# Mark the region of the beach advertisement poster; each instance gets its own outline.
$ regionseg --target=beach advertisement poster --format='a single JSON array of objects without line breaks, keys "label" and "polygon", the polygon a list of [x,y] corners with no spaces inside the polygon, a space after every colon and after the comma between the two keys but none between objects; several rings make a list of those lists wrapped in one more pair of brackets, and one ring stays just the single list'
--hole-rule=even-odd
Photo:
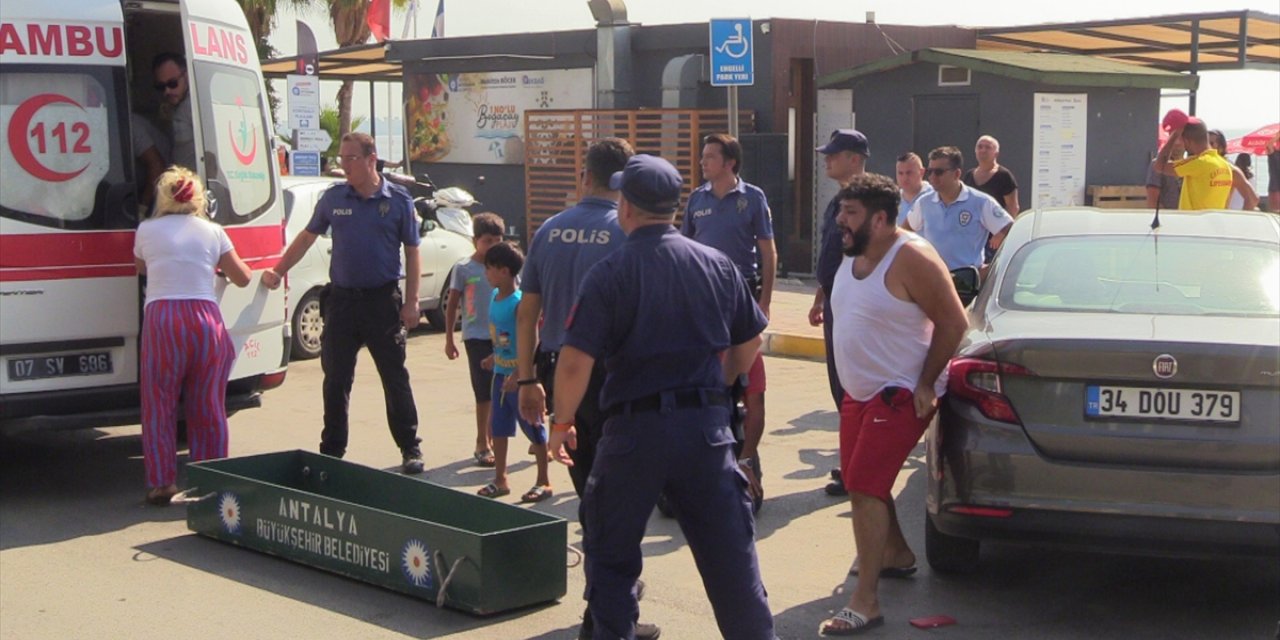
[{"label": "beach advertisement poster", "polygon": [[424,73],[410,74],[406,86],[406,132],[409,137],[409,153],[412,161],[490,164],[522,164],[524,159],[524,111],[536,109],[590,109],[593,104],[593,74],[590,68],[529,71],[446,74]]}]

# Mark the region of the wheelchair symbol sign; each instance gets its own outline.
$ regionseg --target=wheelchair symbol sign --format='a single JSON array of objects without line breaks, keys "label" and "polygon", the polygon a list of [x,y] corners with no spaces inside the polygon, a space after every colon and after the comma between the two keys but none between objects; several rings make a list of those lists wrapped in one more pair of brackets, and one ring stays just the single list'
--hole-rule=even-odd
[{"label": "wheelchair symbol sign", "polygon": [[749,86],[754,84],[752,25],[750,18],[736,18],[734,19],[714,19],[710,20],[711,82],[712,86]]}]

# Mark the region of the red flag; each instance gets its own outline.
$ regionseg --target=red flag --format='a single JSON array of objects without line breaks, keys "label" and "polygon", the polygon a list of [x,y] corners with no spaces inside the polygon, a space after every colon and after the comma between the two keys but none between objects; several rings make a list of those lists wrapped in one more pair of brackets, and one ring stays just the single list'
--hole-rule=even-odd
[{"label": "red flag", "polygon": [[391,0],[371,0],[367,10],[366,21],[375,40],[380,43],[389,39],[391,20]]}]

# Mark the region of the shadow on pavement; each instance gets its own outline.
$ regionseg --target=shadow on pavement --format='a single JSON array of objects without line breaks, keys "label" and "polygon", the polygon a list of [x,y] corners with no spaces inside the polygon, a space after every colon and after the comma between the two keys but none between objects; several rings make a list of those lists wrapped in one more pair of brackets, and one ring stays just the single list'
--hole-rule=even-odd
[{"label": "shadow on pavement", "polygon": [[[545,603],[486,617],[480,617],[446,608],[438,609],[432,601],[417,599],[341,576],[254,551],[237,547],[191,534],[136,546],[135,561],[144,562],[159,558],[331,612],[346,616],[410,637],[431,638],[452,633],[473,632],[546,609],[559,603]],[[567,629],[539,636],[547,638],[569,636]],[[573,619],[572,607],[565,607],[566,619]],[[383,612],[378,617],[370,616],[368,612]]]},{"label": "shadow on pavement", "polygon": [[766,436],[785,436],[794,435],[810,431],[823,431],[838,433],[839,429],[839,417],[836,411],[815,410],[790,420],[786,428],[768,430]]},{"label": "shadow on pavement", "polygon": [[[983,542],[981,566],[971,575],[937,574],[928,566],[924,545],[925,512],[921,507],[898,513],[903,530],[921,569],[911,580],[880,580],[879,593],[886,626],[862,634],[868,638],[924,637],[924,632],[909,626],[910,619],[942,614],[957,618],[958,624],[927,631],[931,637],[980,640],[1002,637],[1099,638],[1133,640],[1180,638],[1265,638],[1275,633],[1280,612],[1280,565],[1267,558],[1196,559],[1125,556],[990,542]],[[854,558],[852,531],[831,542],[831,573],[814,577],[818,585],[830,580],[833,595],[774,612],[779,638],[816,638],[819,624],[845,606],[857,579],[845,573]],[[894,502],[923,506],[928,481],[922,444],[905,462],[903,472],[911,474]],[[846,509],[839,517],[852,515]]]},{"label": "shadow on pavement", "polygon": [[[125,529],[140,522],[183,520],[185,510],[148,506],[144,503],[145,485],[140,436],[136,431],[120,435],[98,430],[80,430],[34,432],[0,438],[0,550],[47,544]],[[184,451],[179,457],[180,471],[187,458]]]}]

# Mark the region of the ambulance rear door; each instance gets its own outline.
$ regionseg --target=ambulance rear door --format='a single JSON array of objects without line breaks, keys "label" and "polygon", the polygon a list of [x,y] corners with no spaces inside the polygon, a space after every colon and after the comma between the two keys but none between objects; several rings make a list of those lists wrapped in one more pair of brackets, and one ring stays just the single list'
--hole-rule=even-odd
[{"label": "ambulance rear door", "polygon": [[129,131],[124,23],[119,0],[0,1],[0,418],[6,420],[37,415],[81,413],[136,401],[139,286],[132,252],[136,215]]}]

